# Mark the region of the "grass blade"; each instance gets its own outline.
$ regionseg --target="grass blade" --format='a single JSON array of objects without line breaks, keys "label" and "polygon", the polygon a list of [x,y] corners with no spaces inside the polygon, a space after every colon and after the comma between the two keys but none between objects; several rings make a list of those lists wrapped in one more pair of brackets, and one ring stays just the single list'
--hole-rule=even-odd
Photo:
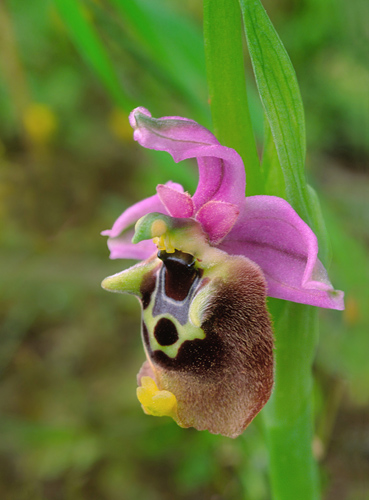
[{"label": "grass blade", "polygon": [[83,9],[78,0],[53,0],[61,17],[68,28],[72,38],[78,50],[100,79],[116,104],[127,112],[131,111],[135,104],[129,96],[125,95],[124,90],[118,78],[114,67],[87,14]]},{"label": "grass blade", "polygon": [[239,0],[243,16],[248,47],[253,67],[258,90],[268,119],[278,155],[285,179],[287,199],[306,221],[310,221],[308,195],[304,170],[306,150],[305,137],[305,124],[303,106],[295,72],[288,55],[265,10],[259,0]]}]

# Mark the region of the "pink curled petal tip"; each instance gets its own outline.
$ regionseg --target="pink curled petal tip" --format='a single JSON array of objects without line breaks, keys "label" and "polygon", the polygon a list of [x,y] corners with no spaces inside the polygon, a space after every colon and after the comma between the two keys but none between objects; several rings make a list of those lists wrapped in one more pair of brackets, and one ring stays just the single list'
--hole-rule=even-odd
[{"label": "pink curled petal tip", "polygon": [[199,170],[199,184],[193,199],[196,209],[199,209],[202,205],[211,200],[216,200],[241,205],[245,195],[246,178],[244,166],[241,158],[236,151],[221,145],[212,133],[194,121],[175,116],[156,119],[151,117],[150,113],[143,108],[137,108],[131,114],[130,121],[134,128],[134,138],[145,148],[164,151],[168,152],[176,162],[191,158],[197,158]]},{"label": "pink curled petal tip", "polygon": [[281,198],[270,196],[254,196],[246,198],[244,206],[234,227],[219,247],[231,254],[243,254],[255,262],[261,267],[268,284],[268,295],[274,297],[301,303],[340,310],[344,308],[342,292],[334,290],[323,266],[318,259],[318,245],[316,236],[309,227],[298,215],[288,202]]}]

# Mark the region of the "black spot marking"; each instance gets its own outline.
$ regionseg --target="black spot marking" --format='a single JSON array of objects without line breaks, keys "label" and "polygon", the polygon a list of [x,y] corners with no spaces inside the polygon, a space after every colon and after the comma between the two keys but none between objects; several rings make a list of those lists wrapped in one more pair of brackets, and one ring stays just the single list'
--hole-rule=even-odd
[{"label": "black spot marking", "polygon": [[200,375],[215,375],[219,374],[219,370],[224,367],[226,360],[226,352],[225,345],[217,335],[210,333],[203,339],[186,340],[180,348],[176,357],[172,358],[166,355],[163,351],[157,350],[149,352],[151,359],[158,365],[168,370],[182,371],[189,372]]},{"label": "black spot marking", "polygon": [[172,345],[177,341],[179,337],[176,327],[172,321],[166,318],[161,318],[158,322],[155,327],[154,331],[154,335],[159,344],[163,346],[168,346]]},{"label": "black spot marking", "polygon": [[[240,373],[253,383],[255,379],[258,383],[257,390],[261,393],[270,394],[273,377],[273,338],[268,315],[265,305],[265,284],[262,276],[258,275],[258,270],[245,266],[243,270],[239,265],[229,277],[229,281],[225,283],[219,282],[217,289],[208,308],[207,318],[201,325],[206,337],[202,339],[186,340],[181,346],[176,357],[172,359],[160,350],[149,351],[149,355],[153,363],[164,369],[194,374],[204,377],[211,377],[215,382],[221,380],[228,372]],[[263,384],[258,379],[268,372],[268,379]]]},{"label": "black spot marking", "polygon": [[[217,322],[217,317],[212,316],[209,320],[205,321],[201,326],[205,334],[205,339],[200,339],[186,340],[180,347],[175,358],[170,357],[161,350],[153,350],[148,345],[148,353],[152,361],[158,366],[168,370],[179,371],[205,376],[213,376],[215,381],[222,376],[223,370],[226,369],[230,354],[229,348],[222,335],[219,335],[218,328],[213,324]],[[217,315],[221,315],[221,307],[216,311]]]}]

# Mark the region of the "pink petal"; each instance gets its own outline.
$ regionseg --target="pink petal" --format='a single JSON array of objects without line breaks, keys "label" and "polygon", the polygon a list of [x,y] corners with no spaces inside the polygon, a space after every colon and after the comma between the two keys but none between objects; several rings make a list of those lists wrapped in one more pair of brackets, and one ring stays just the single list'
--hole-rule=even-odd
[{"label": "pink petal", "polygon": [[181,192],[166,185],[159,184],[156,189],[160,200],[168,212],[172,217],[180,218],[187,217],[192,217],[194,210],[194,206],[190,195],[186,192]]},{"label": "pink petal", "polygon": [[114,238],[109,238],[107,243],[110,251],[110,259],[131,259],[144,260],[150,257],[153,253],[157,252],[157,248],[155,244],[151,240],[147,240],[134,244],[131,242],[134,232],[132,228],[122,236]]},{"label": "pink petal", "polygon": [[199,181],[197,189],[193,197],[193,201],[197,210],[207,202],[212,200],[221,201],[237,205],[241,208],[245,197],[246,179],[244,166],[241,157],[232,149],[222,146],[208,146],[196,151],[193,155],[197,157],[199,170]]},{"label": "pink petal", "polygon": [[209,235],[209,239],[212,244],[217,244],[227,235],[234,225],[239,214],[239,208],[235,205],[219,201],[210,201],[201,207],[197,213],[195,218],[200,222],[205,232]]},{"label": "pink petal", "polygon": [[221,145],[210,131],[193,121],[179,117],[152,118],[150,112],[143,108],[137,108],[130,114],[130,123],[135,130],[134,137],[142,146],[150,149],[167,151],[176,162],[190,158],[197,158],[199,169],[199,183],[193,198],[196,210],[210,200],[222,201],[241,206],[243,202],[245,193],[245,173],[242,159],[234,150]]},{"label": "pink petal", "polygon": [[147,109],[140,107],[133,110],[129,117],[130,124],[134,130],[134,138],[142,146],[149,149],[168,151],[176,161],[180,161],[176,156],[180,156],[183,151],[187,151],[189,147],[194,147],[204,145],[219,144],[214,135],[204,127],[189,119],[175,116],[166,117],[155,119]]},{"label": "pink petal", "polygon": [[[156,212],[168,214],[168,212],[157,194],[154,195],[139,202],[126,209],[118,218],[114,223],[112,229],[103,231],[101,234],[111,237],[111,238],[116,237],[125,229],[135,223],[138,219],[147,214],[152,212]],[[166,185],[175,190],[183,193],[183,187],[176,183],[169,181]]]},{"label": "pink petal", "polygon": [[254,196],[246,198],[243,209],[235,225],[219,247],[231,254],[242,254],[254,261],[260,266],[267,280],[269,296],[316,306],[343,310],[343,292],[335,291],[330,283],[325,269],[317,258],[318,250],[317,238],[312,231],[285,200],[272,196]]}]

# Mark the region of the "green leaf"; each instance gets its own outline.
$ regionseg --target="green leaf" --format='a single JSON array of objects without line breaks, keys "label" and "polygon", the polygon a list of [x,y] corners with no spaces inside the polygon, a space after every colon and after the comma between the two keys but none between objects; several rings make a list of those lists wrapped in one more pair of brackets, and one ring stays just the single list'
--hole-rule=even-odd
[{"label": "green leaf", "polygon": [[109,0],[115,5],[121,16],[124,23],[147,54],[159,69],[163,71],[172,88],[181,94],[182,98],[192,107],[199,116],[195,117],[205,124],[210,121],[206,103],[206,80],[204,60],[204,50],[201,33],[187,16],[175,11],[169,4],[159,0],[113,0]]},{"label": "green leaf", "polygon": [[306,221],[310,221],[309,208],[309,201],[304,170],[306,150],[305,137],[305,124],[303,106],[295,72],[288,55],[265,10],[259,0],[239,0],[243,16],[248,47],[253,67],[258,90],[268,119],[285,180],[287,199]]},{"label": "green leaf", "polygon": [[247,176],[247,195],[253,195],[263,193],[263,182],[248,105],[242,43],[242,22],[237,0],[205,0],[204,5],[204,36],[210,103],[215,134],[221,143],[236,150],[244,160]]},{"label": "green leaf", "polygon": [[285,181],[279,160],[274,141],[270,128],[268,120],[265,118],[264,127],[264,144],[262,160],[262,169],[265,179],[265,194],[270,195],[278,196],[283,198],[287,198],[286,191]]},{"label": "green leaf", "polygon": [[60,15],[68,28],[76,46],[79,51],[98,76],[117,105],[122,108],[128,113],[136,105],[125,93],[116,73],[115,69],[89,17],[88,11],[84,10],[78,0],[53,0],[56,6]]}]

